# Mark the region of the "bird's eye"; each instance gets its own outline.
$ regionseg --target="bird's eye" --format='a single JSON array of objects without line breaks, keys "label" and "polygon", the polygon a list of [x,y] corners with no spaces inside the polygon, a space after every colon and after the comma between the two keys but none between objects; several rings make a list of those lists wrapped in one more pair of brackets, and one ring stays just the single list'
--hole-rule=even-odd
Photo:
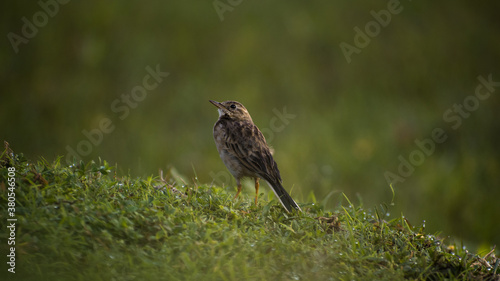
[{"label": "bird's eye", "polygon": [[236,109],[236,105],[234,104],[233,104],[229,107],[232,109]]}]

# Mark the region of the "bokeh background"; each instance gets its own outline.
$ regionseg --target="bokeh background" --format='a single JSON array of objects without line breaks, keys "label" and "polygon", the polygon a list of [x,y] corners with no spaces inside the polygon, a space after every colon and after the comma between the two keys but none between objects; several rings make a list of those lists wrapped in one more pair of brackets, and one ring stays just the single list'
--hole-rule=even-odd
[{"label": "bokeh background", "polygon": [[[500,82],[500,2],[433,1],[331,1],[278,1],[268,2],[242,1],[69,1],[65,4],[49,0],[35,1],[11,1],[2,4],[1,15],[0,77],[1,85],[0,138],[10,142],[12,148],[34,160],[42,158],[52,161],[74,149],[86,161],[104,159],[118,166],[119,173],[140,176],[158,175],[158,170],[173,167],[188,179],[234,187],[234,182],[219,159],[212,137],[212,127],[217,118],[216,110],[207,100],[238,100],[244,104],[273,147],[287,189],[301,202],[319,201],[332,210],[342,201],[344,192],[354,203],[370,208],[391,202],[392,193],[385,176],[387,172],[399,175],[400,156],[407,160],[419,148],[414,141],[431,138],[434,128],[443,128],[447,141],[435,145],[435,151],[424,158],[410,175],[394,184],[395,204],[389,211],[393,218],[403,213],[413,225],[425,224],[428,231],[451,237],[473,249],[485,249],[500,242],[500,98],[500,86],[495,86],[490,96],[474,105],[474,95],[479,76]],[[148,67],[170,73],[156,87],[134,100],[131,95],[143,82]],[[358,38],[359,49],[347,59],[339,45],[343,42],[355,47],[356,26],[364,31],[367,24],[372,28],[369,40]],[[388,9],[389,4],[399,8],[384,26],[374,23],[373,13]],[[108,119],[114,129],[100,138],[96,133],[102,121]],[[452,111],[465,101],[471,102],[462,114]],[[83,130],[93,133],[94,143],[84,135]],[[442,117],[450,108],[452,121]],[[35,23],[36,33],[27,23]],[[463,123],[452,129],[459,118]]]}]

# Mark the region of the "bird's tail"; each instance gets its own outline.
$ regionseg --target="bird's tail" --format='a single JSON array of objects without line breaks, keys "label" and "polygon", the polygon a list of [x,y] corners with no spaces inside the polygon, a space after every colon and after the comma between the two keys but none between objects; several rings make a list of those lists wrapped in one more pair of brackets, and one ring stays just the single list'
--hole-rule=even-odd
[{"label": "bird's tail", "polygon": [[287,212],[291,212],[294,209],[300,211],[301,211],[300,207],[298,205],[287,192],[283,187],[281,183],[278,181],[272,184],[268,181],[267,181],[269,185],[275,194],[278,198],[280,202],[287,211]]}]

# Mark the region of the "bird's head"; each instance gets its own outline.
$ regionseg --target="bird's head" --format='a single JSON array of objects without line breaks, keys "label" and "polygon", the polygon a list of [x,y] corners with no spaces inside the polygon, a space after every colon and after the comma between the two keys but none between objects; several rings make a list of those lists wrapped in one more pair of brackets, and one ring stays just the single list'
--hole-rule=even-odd
[{"label": "bird's head", "polygon": [[209,100],[212,104],[218,108],[219,116],[220,117],[226,117],[231,119],[240,120],[245,120],[252,121],[252,119],[246,108],[240,103],[236,101],[230,101],[218,102],[211,100]]}]

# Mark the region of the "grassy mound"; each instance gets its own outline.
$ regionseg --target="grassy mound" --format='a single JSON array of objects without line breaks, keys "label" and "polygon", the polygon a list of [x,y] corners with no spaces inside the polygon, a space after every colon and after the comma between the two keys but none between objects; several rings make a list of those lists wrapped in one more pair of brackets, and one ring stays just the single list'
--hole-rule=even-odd
[{"label": "grassy mound", "polygon": [[498,259],[492,254],[482,258],[453,245],[446,245],[437,236],[426,234],[423,227],[413,227],[402,216],[385,222],[376,211],[354,206],[346,199],[347,204],[331,212],[314,203],[302,204],[303,213],[286,214],[278,202],[261,197],[257,207],[251,198],[244,195],[233,202],[234,191],[207,185],[177,185],[173,180],[167,181],[160,178],[134,178],[117,176],[107,163],[80,163],[67,167],[58,162],[50,163],[44,160],[33,163],[6,150],[0,160],[0,228],[6,230],[8,207],[8,167],[15,167],[15,214],[11,218],[16,218],[15,245],[15,273],[8,272],[5,257],[11,247],[6,243],[9,233],[2,230],[0,247],[3,258],[0,276],[6,276],[10,280],[336,280],[465,279],[498,280]]}]

